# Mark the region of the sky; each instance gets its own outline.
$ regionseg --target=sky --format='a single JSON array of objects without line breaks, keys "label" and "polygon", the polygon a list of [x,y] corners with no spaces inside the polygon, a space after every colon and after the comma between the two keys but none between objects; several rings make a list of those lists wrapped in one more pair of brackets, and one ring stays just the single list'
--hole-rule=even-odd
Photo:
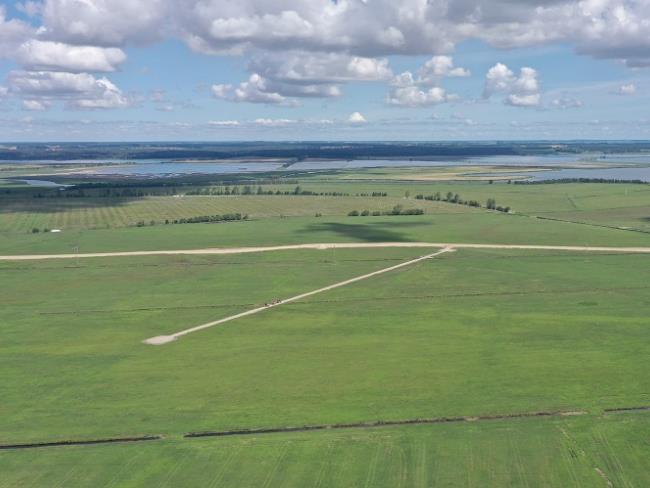
[{"label": "sky", "polygon": [[472,140],[650,139],[650,0],[290,0],[66,0],[20,1],[0,0],[0,141],[169,141],[294,140]]}]

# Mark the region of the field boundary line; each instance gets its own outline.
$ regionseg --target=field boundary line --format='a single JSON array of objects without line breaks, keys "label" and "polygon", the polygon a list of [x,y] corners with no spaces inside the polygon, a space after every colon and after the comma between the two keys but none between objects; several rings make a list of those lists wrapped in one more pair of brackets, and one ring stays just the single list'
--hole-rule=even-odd
[{"label": "field boundary line", "polygon": [[118,438],[88,439],[89,440],[68,440],[60,441],[40,442],[5,444],[0,444],[0,450],[22,449],[69,446],[79,446],[103,444],[126,443],[152,441],[165,439],[162,435],[149,435],[147,436],[128,437]]},{"label": "field boundary line", "polygon": [[[323,430],[333,430],[388,427],[393,426],[472,422],[547,417],[567,417],[580,416],[589,414],[588,410],[554,410],[471,416],[461,416],[422,418],[395,420],[379,420],[367,422],[342,423],[334,424],[316,424],[310,425],[227,430],[221,431],[205,431],[187,432],[181,436],[187,439],[209,437],[222,437],[271,434],[278,433],[305,432]],[[78,440],[52,441],[37,441],[22,443],[0,444],[0,450],[25,449],[52,447],[79,446],[87,446],[101,444],[115,444],[163,440],[167,437],[163,435],[146,435],[140,436]],[[618,407],[602,409],[604,414],[609,414],[623,412],[635,412],[650,411],[650,406],[634,406],[632,407]]]},{"label": "field boundary line", "polygon": [[585,415],[589,412],[582,410],[574,410],[572,411],[544,411],[476,416],[421,418],[402,420],[381,420],[370,422],[366,422],[335,424],[322,424],[287,427],[282,427],[217,431],[190,432],[183,435],[184,438],[221,437],[296,432],[305,432],[319,430],[325,430],[386,427],[391,426],[448,423],[470,422],[539,417],[564,417]]},{"label": "field boundary line", "polygon": [[607,408],[602,411],[606,414],[611,414],[620,413],[633,412],[633,413],[650,411],[650,405],[645,405],[641,406],[621,407],[611,408]]},{"label": "field boundary line", "polygon": [[408,242],[338,243],[317,243],[253,247],[211,248],[176,250],[130,251],[65,254],[1,255],[0,261],[16,261],[54,259],[71,259],[109,257],[148,256],[163,255],[217,255],[253,253],[289,250],[314,249],[318,250],[335,249],[403,248],[444,248],[467,249],[539,250],[546,250],[578,252],[608,252],[631,253],[650,253],[650,247],[638,246],[625,247],[605,246],[536,245],[532,244],[492,244],[470,243],[435,243],[410,241]]},{"label": "field boundary line", "polygon": [[386,273],[447,253],[455,251],[452,247],[446,247],[438,251],[385,268],[339,282],[311,291],[294,296],[286,299],[278,300],[250,310],[214,321],[190,328],[168,335],[164,335],[148,338],[142,342],[149,345],[162,345],[174,341],[183,336],[250,315],[256,314],[268,309],[283,305],[289,303],[314,295],[338,288],[382,274]]}]

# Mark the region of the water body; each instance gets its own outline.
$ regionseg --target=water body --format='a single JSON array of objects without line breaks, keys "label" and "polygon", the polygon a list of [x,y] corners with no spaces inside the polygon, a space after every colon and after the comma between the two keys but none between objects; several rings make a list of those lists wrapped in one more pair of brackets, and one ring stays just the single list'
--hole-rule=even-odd
[{"label": "water body", "polygon": [[92,174],[105,175],[142,176],[176,176],[192,174],[227,174],[257,172],[276,171],[281,169],[282,163],[257,162],[253,163],[248,162],[198,163],[177,163],[171,162],[167,163],[158,161],[149,163],[143,163],[139,161],[137,164],[129,165],[103,167],[92,171]]},{"label": "water body", "polygon": [[21,179],[15,181],[20,181],[26,183],[31,186],[40,187],[66,187],[70,185],[61,184],[54,182],[45,180],[31,179]]},{"label": "water body", "polygon": [[596,159],[600,162],[611,163],[628,163],[646,165],[650,165],[650,154],[646,153],[623,153],[619,154],[613,154],[603,155]]},{"label": "water body", "polygon": [[617,180],[640,180],[646,182],[650,182],[650,166],[646,167],[628,167],[614,168],[592,169],[561,169],[536,172],[518,173],[513,173],[512,176],[521,176],[531,178],[535,180],[540,181],[570,178],[587,178]]}]

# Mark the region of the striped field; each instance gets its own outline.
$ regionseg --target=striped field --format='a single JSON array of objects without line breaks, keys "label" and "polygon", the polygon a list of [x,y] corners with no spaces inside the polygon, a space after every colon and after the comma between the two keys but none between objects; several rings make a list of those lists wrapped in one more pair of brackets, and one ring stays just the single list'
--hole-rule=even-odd
[{"label": "striped field", "polygon": [[471,212],[468,207],[438,202],[390,197],[354,197],[284,196],[169,196],[126,199],[120,198],[63,198],[4,200],[0,212],[0,232],[18,233],[29,232],[34,228],[45,229],[90,229],[135,226],[139,221],[161,223],[170,220],[206,215],[233,213],[247,214],[251,218],[287,216],[313,216],[317,213],[327,216],[343,216],[352,210],[389,211],[396,205],[401,205],[405,208],[423,208],[427,214]]}]

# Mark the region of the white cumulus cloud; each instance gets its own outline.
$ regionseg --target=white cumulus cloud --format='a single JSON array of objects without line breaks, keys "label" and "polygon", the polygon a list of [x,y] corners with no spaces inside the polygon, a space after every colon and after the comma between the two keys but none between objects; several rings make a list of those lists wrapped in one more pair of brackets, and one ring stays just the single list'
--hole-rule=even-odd
[{"label": "white cumulus cloud", "polygon": [[272,104],[276,105],[295,106],[299,104],[298,98],[320,98],[337,97],[341,95],[340,88],[336,84],[316,83],[309,84],[295,83],[287,83],[268,79],[257,73],[252,73],[248,79],[236,86],[229,84],[214,84],[211,88],[212,93],[215,98],[236,102],[242,102]]},{"label": "white cumulus cloud", "polygon": [[388,103],[392,105],[411,107],[416,107],[433,105],[455,100],[459,97],[452,95],[448,95],[444,89],[439,87],[421,88],[415,85],[410,86],[396,87],[389,92],[388,99]]},{"label": "white cumulus cloud", "polygon": [[359,112],[358,111],[351,113],[349,117],[348,118],[348,122],[352,124],[363,124],[367,123],[367,119]]},{"label": "white cumulus cloud", "polygon": [[11,92],[33,102],[50,103],[63,100],[68,108],[79,109],[122,108],[129,106],[130,102],[120,89],[105,77],[98,78],[86,73],[74,73],[43,71],[11,71],[8,77],[9,87]]},{"label": "white cumulus cloud", "polygon": [[453,58],[449,56],[433,56],[432,58],[425,62],[418,72],[418,78],[420,83],[437,84],[443,77],[465,77],[470,76],[470,71],[464,68],[454,66]]},{"label": "white cumulus cloud", "polygon": [[541,101],[540,87],[537,70],[529,67],[522,67],[518,77],[505,64],[498,63],[489,69],[486,75],[483,95],[486,99],[496,94],[501,94],[505,95],[505,103],[509,105],[527,107],[539,106]]},{"label": "white cumulus cloud", "polygon": [[58,42],[44,41],[32,39],[22,44],[17,50],[17,60],[30,70],[81,72],[93,71],[98,72],[111,72],[116,70],[118,66],[126,60],[126,55],[120,48],[104,48],[92,46],[75,46]]},{"label": "white cumulus cloud", "polygon": [[268,87],[267,80],[262,77],[259,74],[253,73],[246,82],[241,82],[238,86],[234,86],[227,84],[216,84],[212,86],[212,93],[217,98],[237,102],[265,103],[266,104],[288,104],[288,98],[278,93],[273,91]]}]

